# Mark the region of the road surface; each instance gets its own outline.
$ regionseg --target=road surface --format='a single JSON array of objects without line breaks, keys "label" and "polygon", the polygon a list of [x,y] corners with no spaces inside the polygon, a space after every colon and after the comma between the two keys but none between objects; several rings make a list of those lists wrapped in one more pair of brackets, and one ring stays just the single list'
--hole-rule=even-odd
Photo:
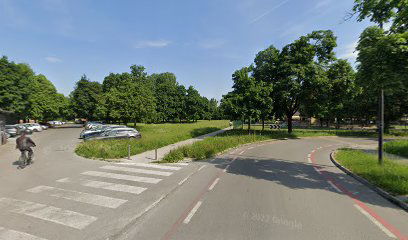
[{"label": "road surface", "polygon": [[329,161],[329,153],[338,147],[357,144],[373,144],[373,140],[329,137],[274,141],[243,146],[211,160],[186,164],[142,164],[133,162],[111,163],[84,159],[73,154],[80,129],[53,129],[33,135],[37,144],[35,164],[19,171],[14,163],[18,156],[11,143],[0,148],[0,239],[170,239],[382,239],[406,239],[408,232],[408,214],[340,171]]}]

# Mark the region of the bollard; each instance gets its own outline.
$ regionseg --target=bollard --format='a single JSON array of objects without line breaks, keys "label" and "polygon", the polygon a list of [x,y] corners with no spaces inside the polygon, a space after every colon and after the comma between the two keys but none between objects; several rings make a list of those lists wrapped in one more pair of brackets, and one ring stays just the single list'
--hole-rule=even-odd
[{"label": "bollard", "polygon": [[128,144],[128,158],[130,161],[130,151],[131,147],[130,149],[130,144]]},{"label": "bollard", "polygon": [[158,160],[157,148],[156,150],[155,148],[155,160]]}]

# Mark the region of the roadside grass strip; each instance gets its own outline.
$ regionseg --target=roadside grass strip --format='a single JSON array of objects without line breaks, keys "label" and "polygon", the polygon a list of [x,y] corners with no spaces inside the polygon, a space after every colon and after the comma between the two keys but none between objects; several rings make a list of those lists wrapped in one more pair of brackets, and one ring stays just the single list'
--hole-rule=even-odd
[{"label": "roadside grass strip", "polygon": [[75,151],[78,155],[88,158],[109,159],[116,159],[128,156],[128,145],[130,145],[131,155],[135,155],[146,151],[160,148],[174,143],[193,138],[213,132],[229,127],[228,120],[216,120],[208,121],[204,120],[193,123],[167,124],[137,124],[136,129],[142,134],[142,139],[134,140],[123,139],[119,140],[87,141],[78,145]]},{"label": "roadside grass strip", "polygon": [[7,229],[2,227],[0,227],[0,240],[47,240],[27,233],[16,231],[11,229]]},{"label": "roadside grass strip", "polygon": [[336,159],[345,167],[354,173],[364,178],[373,184],[395,195],[408,195],[408,166],[394,161],[384,157],[384,162],[383,166],[380,166],[376,155],[367,153],[360,150],[348,149],[340,149],[336,155]]},{"label": "roadside grass strip", "polygon": [[396,141],[386,142],[384,145],[384,151],[388,153],[394,154],[405,158],[408,158],[408,140],[403,140],[405,141]]}]

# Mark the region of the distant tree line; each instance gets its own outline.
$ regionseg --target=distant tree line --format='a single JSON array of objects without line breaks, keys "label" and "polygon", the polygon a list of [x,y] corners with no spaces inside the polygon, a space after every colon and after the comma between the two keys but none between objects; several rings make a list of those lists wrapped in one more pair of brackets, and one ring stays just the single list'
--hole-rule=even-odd
[{"label": "distant tree line", "polygon": [[121,122],[125,123],[134,122],[145,122],[149,123],[156,122],[169,122],[196,121],[200,119],[220,119],[221,117],[218,107],[218,103],[216,99],[208,99],[200,95],[198,91],[192,86],[187,88],[177,82],[176,77],[173,73],[163,73],[148,75],[143,66],[135,65],[131,65],[130,72],[118,73],[111,73],[105,77],[103,83],[90,81],[85,75],[76,83],[76,87],[70,95],[70,99],[75,116],[85,118],[92,120],[104,120],[108,122]]},{"label": "distant tree line", "polygon": [[[329,30],[312,32],[279,49],[273,46],[259,52],[254,59],[254,64],[235,71],[232,76],[234,90],[223,96],[220,107],[223,113],[231,119],[238,119],[247,120],[250,128],[251,120],[262,120],[280,119],[287,121],[288,131],[292,132],[292,119],[295,112],[300,112],[302,116],[318,118],[321,122],[334,123],[338,126],[346,120],[356,120],[363,124],[376,119],[378,107],[378,94],[381,87],[385,92],[385,123],[386,127],[393,121],[408,113],[408,48],[407,15],[408,3],[403,0],[386,1],[368,0],[356,0],[353,12],[358,15],[358,20],[362,20],[368,17],[379,25],[366,28],[360,36],[357,48],[358,52],[356,72],[348,61],[336,58],[334,50],[337,45],[333,32]],[[391,28],[387,31],[383,29],[383,24],[391,20]]]},{"label": "distant tree line", "polygon": [[50,120],[56,118],[66,117],[72,115],[69,107],[70,103],[69,99],[62,94],[58,93],[54,85],[43,75],[39,74],[35,74],[28,64],[10,62],[7,57],[3,56],[0,60],[0,109],[14,112],[19,119],[29,119]]}]

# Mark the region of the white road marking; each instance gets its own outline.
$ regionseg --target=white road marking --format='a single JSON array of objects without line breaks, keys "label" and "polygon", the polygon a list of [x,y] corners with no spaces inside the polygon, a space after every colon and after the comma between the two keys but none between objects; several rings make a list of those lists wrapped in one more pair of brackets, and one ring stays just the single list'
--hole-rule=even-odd
[{"label": "white road marking", "polygon": [[199,171],[204,168],[206,167],[206,165],[202,165],[197,171]]},{"label": "white road marking", "polygon": [[372,222],[380,228],[388,237],[396,239],[397,237],[385,227],[372,216],[366,211],[358,205],[356,204],[353,205],[364,215]]},{"label": "white road marking", "polygon": [[175,165],[186,166],[190,164],[186,163],[171,163],[170,164]]},{"label": "white road marking", "polygon": [[85,180],[76,180],[72,181],[68,178],[65,178],[57,180],[57,182],[68,183],[77,182],[81,185],[83,186],[95,188],[108,190],[122,192],[130,193],[135,194],[139,194],[146,190],[148,188],[139,187],[130,185],[118,184],[106,182],[99,181]]},{"label": "white road marking", "polygon": [[138,182],[151,183],[155,184],[161,181],[162,179],[155,178],[143,177],[128,175],[111,173],[105,172],[91,171],[87,171],[80,174],[91,176],[101,177],[115,179],[131,181]]},{"label": "white road marking", "polygon": [[309,159],[311,156],[310,152],[307,156]]},{"label": "white road marking", "polygon": [[159,169],[166,170],[180,170],[181,168],[182,167],[170,166],[158,164],[140,163],[133,163],[127,162],[123,162],[121,163],[116,163],[116,165],[125,165],[132,166],[143,167]]},{"label": "white road marking", "polygon": [[202,202],[200,201],[198,201],[196,205],[193,208],[188,215],[184,220],[183,222],[184,224],[188,224],[189,223],[191,219],[194,215],[200,206],[201,206]]},{"label": "white road marking", "polygon": [[245,151],[246,150],[242,151],[238,154],[240,155],[244,153]]},{"label": "white road marking", "polygon": [[208,189],[209,190],[211,191],[213,189],[220,179],[221,178],[216,178],[218,179],[215,179],[213,183],[212,183]]},{"label": "white road marking", "polygon": [[311,158],[309,157],[307,158],[309,163],[312,163]]},{"label": "white road marking", "polygon": [[248,150],[255,148],[253,147],[249,147]]},{"label": "white road marking", "polygon": [[116,208],[128,201],[126,200],[109,197],[81,192],[69,190],[47,186],[38,186],[33,188],[26,190],[27,192],[36,193],[47,193],[51,196],[70,200],[83,203],[99,206],[111,208]]},{"label": "white road marking", "polygon": [[322,174],[320,170],[316,167],[313,168],[320,174]]},{"label": "white road marking", "polygon": [[328,182],[331,186],[333,188],[338,192],[342,193],[342,191],[333,183],[329,180],[328,181]]},{"label": "white road marking", "polygon": [[230,165],[227,165],[223,170],[223,172],[226,172],[228,169]]},{"label": "white road marking", "polygon": [[61,209],[56,207],[25,201],[15,199],[5,198],[0,198],[0,207],[12,207],[11,211],[18,214],[22,214],[33,217],[52,222],[64,225],[70,227],[78,229],[82,229],[98,219],[96,217],[90,216],[75,212]]},{"label": "white road marking", "polygon": [[172,172],[168,172],[152,170],[136,168],[122,167],[110,165],[105,166],[101,167],[101,169],[113,170],[120,171],[136,173],[140,173],[147,174],[165,176],[169,176],[173,173]]},{"label": "white road marking", "polygon": [[10,229],[6,229],[2,227],[0,227],[0,240],[45,240],[47,239],[42,238],[26,233],[17,231]]},{"label": "white road marking", "polygon": [[315,149],[310,152],[312,153],[316,152],[315,151]]}]

